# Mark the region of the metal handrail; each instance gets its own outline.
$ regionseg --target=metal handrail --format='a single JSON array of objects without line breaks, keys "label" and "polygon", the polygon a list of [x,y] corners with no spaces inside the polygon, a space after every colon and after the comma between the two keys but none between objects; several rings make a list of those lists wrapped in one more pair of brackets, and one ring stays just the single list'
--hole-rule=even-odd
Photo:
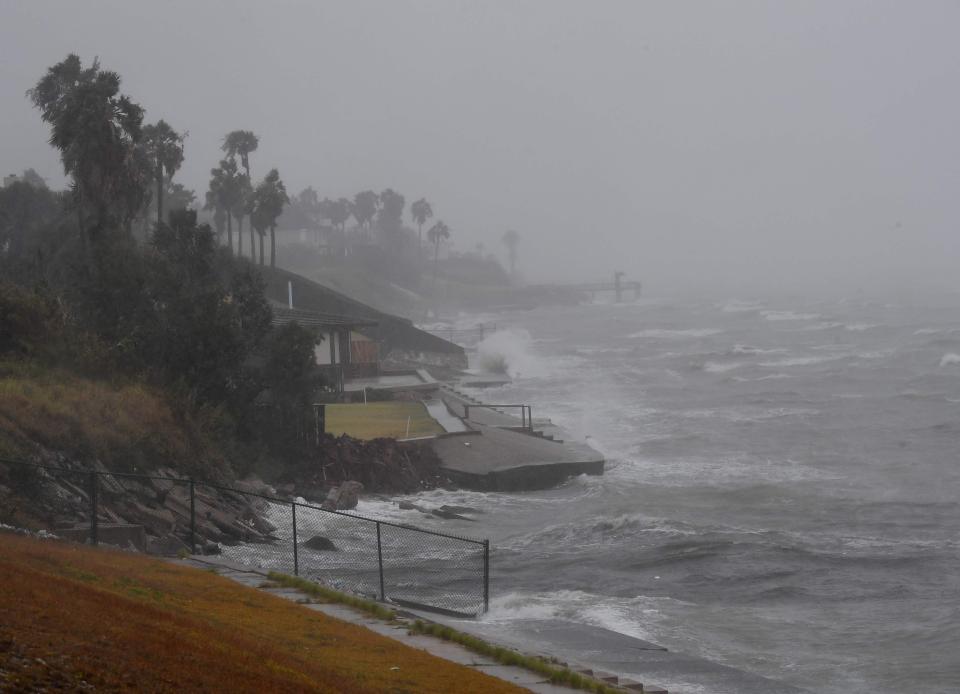
[{"label": "metal handrail", "polygon": [[471,408],[501,409],[502,408],[521,408],[521,427],[533,431],[532,412],[532,406],[524,404],[503,404],[469,403],[463,403],[464,411],[464,418],[469,420],[469,413]]}]

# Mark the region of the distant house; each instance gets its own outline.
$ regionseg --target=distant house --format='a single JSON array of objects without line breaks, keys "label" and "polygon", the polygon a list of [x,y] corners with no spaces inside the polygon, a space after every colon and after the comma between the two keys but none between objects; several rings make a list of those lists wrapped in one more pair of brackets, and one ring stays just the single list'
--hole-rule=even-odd
[{"label": "distant house", "polygon": [[379,373],[379,344],[358,331],[363,328],[374,328],[378,324],[374,320],[286,307],[271,300],[273,314],[272,325],[280,326],[295,322],[302,327],[315,332],[321,340],[315,348],[316,364],[321,367],[334,390],[342,392],[345,379],[374,376]]},{"label": "distant house", "polygon": [[[363,341],[359,333],[376,343],[380,366],[387,370],[405,370],[437,367],[447,369],[467,369],[467,358],[463,347],[419,329],[408,319],[383,312],[343,294],[331,288],[279,268],[264,268],[261,273],[266,282],[266,294],[275,306],[289,306],[290,296],[294,298],[295,306],[325,315],[348,316],[346,320],[354,322],[356,335],[350,344],[357,344]],[[357,346],[357,350],[366,350],[371,348]]]}]

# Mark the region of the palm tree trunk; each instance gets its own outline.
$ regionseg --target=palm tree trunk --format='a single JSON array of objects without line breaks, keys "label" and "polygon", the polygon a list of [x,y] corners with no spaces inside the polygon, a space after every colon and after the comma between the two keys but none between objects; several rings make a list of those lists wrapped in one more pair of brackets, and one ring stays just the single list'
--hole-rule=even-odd
[{"label": "palm tree trunk", "polygon": [[243,254],[243,220],[242,216],[238,216],[238,249],[237,256],[242,258]]},{"label": "palm tree trunk", "polygon": [[439,239],[435,243],[435,253],[433,275],[433,285],[435,290],[436,286],[437,276],[438,254],[439,250]]},{"label": "palm tree trunk", "polygon": [[231,255],[233,252],[233,243],[232,220],[232,216],[228,211],[227,215],[227,233],[228,245]]},{"label": "palm tree trunk", "polygon": [[275,267],[276,244],[275,237],[275,226],[271,224],[270,231],[270,236],[271,240],[270,247],[270,263],[271,269]]},{"label": "palm tree trunk", "polygon": [[[249,225],[250,235],[251,260],[256,262],[255,234],[255,230],[251,221]],[[261,265],[262,263],[262,236],[261,238]]]},{"label": "palm tree trunk", "polygon": [[261,267],[264,265],[264,238],[265,234],[260,232],[259,237],[259,263]]},{"label": "palm tree trunk", "polygon": [[163,189],[163,168],[158,156],[157,167],[157,171],[156,175],[157,179],[157,223],[159,227],[162,222]]}]

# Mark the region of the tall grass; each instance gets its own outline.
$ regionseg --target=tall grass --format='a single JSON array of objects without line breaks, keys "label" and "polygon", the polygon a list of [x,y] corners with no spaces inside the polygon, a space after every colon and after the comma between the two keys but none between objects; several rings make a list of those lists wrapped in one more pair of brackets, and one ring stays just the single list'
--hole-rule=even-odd
[{"label": "tall grass", "polygon": [[28,362],[0,362],[0,453],[10,456],[22,456],[34,453],[38,445],[86,462],[98,460],[113,470],[149,470],[164,466],[207,476],[226,469],[226,463],[216,449],[206,438],[199,424],[178,414],[169,400],[154,388],[138,382],[112,382],[81,377],[73,373]]}]

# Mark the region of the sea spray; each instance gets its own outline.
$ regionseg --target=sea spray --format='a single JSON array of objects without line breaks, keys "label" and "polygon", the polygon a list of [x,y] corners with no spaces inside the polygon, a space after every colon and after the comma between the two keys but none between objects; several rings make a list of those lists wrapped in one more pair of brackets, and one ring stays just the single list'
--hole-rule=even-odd
[{"label": "sea spray", "polygon": [[506,374],[513,378],[522,377],[537,377],[546,375],[547,370],[542,360],[533,353],[531,336],[526,330],[515,328],[496,331],[488,336],[477,345],[476,367],[484,373]]}]

